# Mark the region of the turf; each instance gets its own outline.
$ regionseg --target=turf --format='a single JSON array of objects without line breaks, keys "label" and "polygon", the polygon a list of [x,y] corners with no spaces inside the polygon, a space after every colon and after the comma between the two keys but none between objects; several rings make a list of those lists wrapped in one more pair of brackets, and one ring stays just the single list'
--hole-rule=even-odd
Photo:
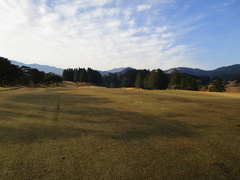
[{"label": "turf", "polygon": [[240,96],[229,96],[218,93],[207,93],[183,91],[150,91],[130,89],[110,89],[94,87],[80,87],[73,85],[59,88],[32,88],[8,89],[0,91],[0,179],[139,179],[240,179]]}]

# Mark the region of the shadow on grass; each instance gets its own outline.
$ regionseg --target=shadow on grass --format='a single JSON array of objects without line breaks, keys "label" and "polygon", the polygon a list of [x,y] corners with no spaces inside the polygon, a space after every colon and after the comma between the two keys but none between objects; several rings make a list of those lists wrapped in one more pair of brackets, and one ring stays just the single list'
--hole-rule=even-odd
[{"label": "shadow on grass", "polygon": [[[89,123],[108,128],[112,129],[110,132],[104,131],[105,132],[97,135],[117,140],[123,140],[128,141],[136,139],[142,139],[154,136],[155,137],[182,138],[181,137],[187,138],[191,138],[198,137],[198,132],[197,130],[210,128],[208,126],[204,126],[192,125],[188,123],[182,121],[172,120],[164,114],[162,116],[158,116],[143,114],[135,112],[119,111],[109,108],[94,108],[94,111],[91,107],[90,109],[86,108],[83,112],[87,115],[77,121],[82,122]],[[172,116],[175,117],[179,114],[174,115],[172,112]]]},{"label": "shadow on grass", "polygon": [[27,125],[24,127],[18,128],[2,126],[0,128],[0,134],[1,136],[0,143],[26,143],[41,142],[45,140],[67,139],[75,137],[85,136],[92,133],[91,130],[81,129],[82,128],[65,127],[53,126],[37,125],[31,124],[33,125]]},{"label": "shadow on grass", "polygon": [[[65,94],[31,94],[29,95],[22,95],[15,98],[0,112],[0,116],[4,117],[0,122],[13,121],[11,122],[17,121],[18,117],[22,117],[21,118],[19,127],[3,126],[0,127],[1,143],[13,142],[14,143],[29,143],[52,139],[65,139],[88,136],[94,136],[98,137],[124,141],[139,140],[151,137],[183,138],[193,138],[199,135],[198,130],[208,128],[208,126],[199,126],[176,120],[179,114],[163,114],[162,116],[158,116],[127,111],[122,111],[107,107],[99,107],[103,104],[107,104],[112,102],[110,99],[91,96],[87,95]],[[87,106],[79,106],[75,107],[76,103],[83,104]],[[10,110],[12,109],[18,109],[18,111]],[[0,104],[0,108],[5,106]]]},{"label": "shadow on grass", "polygon": [[94,104],[98,104],[109,103],[111,102],[110,99],[106,98],[92,97],[94,96],[86,95],[67,94],[63,94],[59,93],[60,94],[53,93],[45,94],[41,94],[37,93],[39,94],[25,94],[20,96],[14,97],[15,98],[10,100],[15,103],[20,103],[34,105],[41,106],[39,105],[51,106],[55,106],[56,102],[61,100],[65,104],[83,103]]},{"label": "shadow on grass", "polygon": [[[17,128],[8,126],[0,126],[1,143],[13,142],[14,143],[25,143],[40,142],[46,140],[50,140],[76,138],[80,137],[93,136],[121,141],[143,140],[143,139],[151,137],[183,138],[194,138],[199,136],[198,129],[209,128],[207,127],[201,127],[189,124],[181,121],[164,119],[163,117],[153,116],[146,115],[134,112],[119,111],[109,108],[86,107],[85,109],[80,109],[74,112],[68,112],[60,109],[59,116],[64,115],[64,117],[68,116],[69,118],[63,121],[61,118],[57,121],[54,119],[47,119],[42,116],[34,116],[26,117],[24,121],[26,124],[21,125]],[[35,120],[49,122],[45,124],[43,123],[37,124],[31,123],[31,118]],[[9,114],[9,118],[19,116],[24,116],[24,114]],[[51,121],[52,125],[47,125]],[[75,115],[79,113],[79,117]],[[75,114],[74,118],[71,114]]]}]

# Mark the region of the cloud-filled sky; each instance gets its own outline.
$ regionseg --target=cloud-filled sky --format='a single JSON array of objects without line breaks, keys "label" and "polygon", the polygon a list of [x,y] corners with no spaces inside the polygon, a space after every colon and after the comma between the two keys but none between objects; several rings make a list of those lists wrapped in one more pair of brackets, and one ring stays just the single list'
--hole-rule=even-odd
[{"label": "cloud-filled sky", "polygon": [[100,70],[107,70],[119,67],[132,67],[140,69],[153,69],[160,68],[164,70],[175,67],[190,67],[208,69],[213,69],[222,66],[240,63],[240,0],[133,0],[129,1],[125,0],[0,0],[0,56],[26,63],[35,63],[65,68],[89,67]]}]

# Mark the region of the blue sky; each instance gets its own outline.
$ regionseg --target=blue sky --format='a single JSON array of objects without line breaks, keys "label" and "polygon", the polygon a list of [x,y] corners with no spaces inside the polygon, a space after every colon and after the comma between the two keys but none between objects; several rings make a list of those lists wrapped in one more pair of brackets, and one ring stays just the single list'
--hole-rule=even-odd
[{"label": "blue sky", "polygon": [[0,0],[0,56],[26,63],[34,63],[50,65],[63,68],[91,67],[100,70],[107,70],[119,67],[132,67],[140,69],[151,69],[160,68],[164,70],[175,67],[189,67],[206,69],[213,69],[223,66],[240,63],[240,0],[133,0],[129,1],[125,0],[79,0]]}]

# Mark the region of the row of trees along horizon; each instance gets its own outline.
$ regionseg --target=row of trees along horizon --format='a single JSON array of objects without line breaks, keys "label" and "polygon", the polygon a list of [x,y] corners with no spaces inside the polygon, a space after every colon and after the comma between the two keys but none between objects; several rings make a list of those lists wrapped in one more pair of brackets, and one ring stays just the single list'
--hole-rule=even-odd
[{"label": "row of trees along horizon", "polygon": [[151,71],[146,69],[142,70],[131,69],[124,73],[120,75],[116,73],[110,73],[107,75],[102,76],[99,72],[90,68],[87,69],[84,68],[64,69],[62,77],[64,81],[80,82],[85,83],[91,83],[96,85],[110,88],[133,87],[150,90],[164,90],[168,88],[173,89],[198,91],[202,87],[208,88],[208,86],[212,81],[212,84],[209,91],[216,91],[221,92],[225,91],[225,87],[223,81],[218,77],[213,78],[213,80],[206,76],[200,77],[190,75],[181,73],[177,70],[173,70],[170,75],[166,73],[160,69],[156,69]]},{"label": "row of trees along horizon", "polygon": [[3,57],[0,57],[0,86],[12,86],[21,85],[25,86],[34,85],[36,88],[36,85],[41,84],[54,84],[59,85],[57,84],[63,81],[62,77],[57,75],[53,73],[45,73],[42,71],[37,70],[39,69],[31,68],[26,66],[22,66],[20,67],[11,63],[9,60]]},{"label": "row of trees along horizon", "polygon": [[83,68],[69,69],[65,69],[61,77],[53,73],[45,73],[37,69],[24,66],[20,67],[12,64],[7,58],[0,57],[0,86],[9,86],[24,85],[22,86],[34,85],[35,87],[39,84],[55,84],[57,85],[64,80],[65,81],[88,83],[93,84],[98,86],[102,86],[110,88],[133,87],[150,90],[163,90],[168,88],[173,89],[198,91],[203,86],[207,87],[212,81],[212,84],[209,90],[212,91],[218,91],[220,92],[225,91],[224,83],[221,79],[217,77],[212,80],[208,77],[199,77],[181,73],[178,72],[178,70],[173,70],[171,74],[167,74],[160,69],[151,70],[141,70],[131,69],[124,73],[119,75],[116,73],[110,73],[107,75],[102,76],[99,72],[90,68],[87,69]]}]

